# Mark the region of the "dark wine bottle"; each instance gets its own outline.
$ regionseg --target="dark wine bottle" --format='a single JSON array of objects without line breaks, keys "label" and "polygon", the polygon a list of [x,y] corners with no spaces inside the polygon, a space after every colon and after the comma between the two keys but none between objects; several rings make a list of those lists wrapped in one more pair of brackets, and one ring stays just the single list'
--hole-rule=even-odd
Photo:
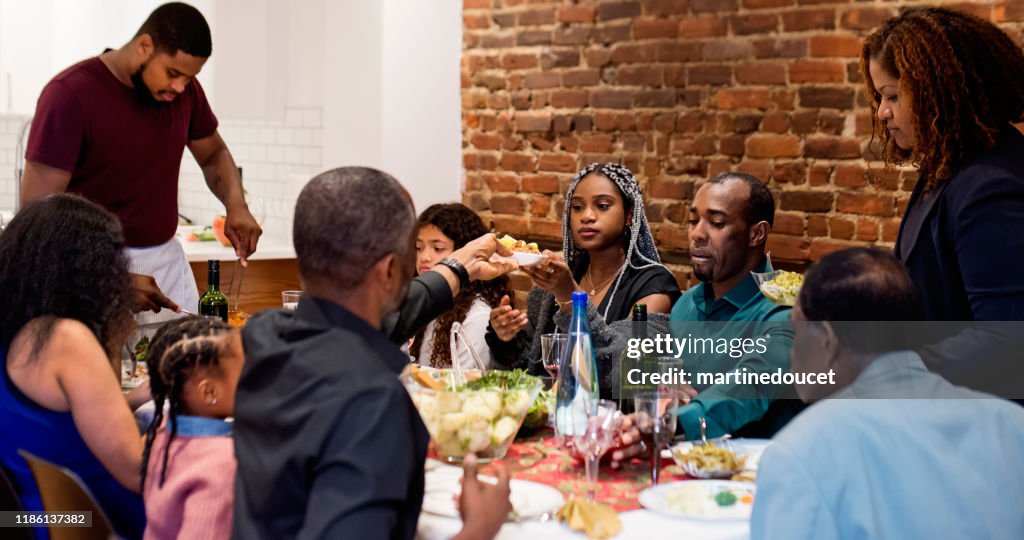
[{"label": "dark wine bottle", "polygon": [[219,261],[211,259],[208,263],[208,289],[200,296],[198,307],[198,313],[202,316],[211,316],[220,317],[223,321],[227,322],[228,318],[228,298],[220,291],[219,284]]},{"label": "dark wine bottle", "polygon": [[649,354],[643,352],[642,346],[648,339],[647,314],[647,305],[642,303],[636,303],[632,309],[632,334],[636,348],[637,358],[631,358],[627,356],[623,359],[622,366],[626,369],[622,369],[623,378],[621,382],[621,391],[622,395],[619,403],[620,409],[625,413],[632,412],[633,406],[633,398],[637,392],[649,389],[646,385],[630,384],[627,379],[630,369],[639,369],[641,373],[649,372],[652,364]]}]

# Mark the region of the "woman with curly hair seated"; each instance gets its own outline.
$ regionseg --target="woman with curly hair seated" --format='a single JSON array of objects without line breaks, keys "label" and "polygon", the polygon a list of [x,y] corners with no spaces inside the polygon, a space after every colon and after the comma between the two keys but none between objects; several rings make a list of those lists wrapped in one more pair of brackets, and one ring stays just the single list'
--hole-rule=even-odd
[{"label": "woman with curly hair seated", "polygon": [[[459,342],[458,361],[463,368],[472,368],[476,365],[465,345],[473,348],[486,368],[491,367],[491,354],[484,338],[491,309],[497,306],[504,295],[511,294],[507,276],[490,281],[474,281],[454,298],[452,307],[427,325],[425,329],[416,335],[410,348],[410,353],[420,365],[441,368],[452,366],[451,342],[450,338],[453,325],[457,322],[462,326],[467,343]],[[458,203],[432,205],[422,212],[418,219],[418,233],[416,245],[418,275],[428,271],[440,261],[469,242],[489,232],[481,219],[472,209]]]},{"label": "woman with curly hair seated", "polygon": [[[874,137],[887,164],[915,165],[919,175],[900,225],[895,252],[906,265],[924,300],[926,319],[936,321],[1024,321],[1024,136],[1012,124],[1024,121],[1024,51],[996,25],[972,15],[941,8],[911,8],[886,21],[864,41],[860,63],[873,114]],[[922,352],[927,364],[954,382],[1006,396],[1020,397],[1020,378],[1010,378],[998,359],[1017,356],[1013,346],[1001,351],[992,348],[1002,340],[973,331],[959,333]]]},{"label": "woman with curly hair seated", "polygon": [[[131,287],[121,228],[113,214],[78,196],[59,193],[24,206],[0,236],[0,297],[5,302],[0,314],[0,356],[4,367],[0,395],[0,462],[10,475],[26,511],[43,511],[39,490],[27,463],[17,452],[23,450],[73,471],[82,479],[122,537],[141,538],[145,523],[140,481],[143,444],[131,410],[119,387],[120,354],[134,326],[131,310]],[[47,535],[45,529],[35,529],[39,538]]]}]

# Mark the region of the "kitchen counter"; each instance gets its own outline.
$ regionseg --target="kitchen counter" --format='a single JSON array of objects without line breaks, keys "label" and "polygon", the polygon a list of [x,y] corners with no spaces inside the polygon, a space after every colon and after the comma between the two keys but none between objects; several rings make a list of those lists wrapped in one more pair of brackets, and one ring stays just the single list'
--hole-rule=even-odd
[{"label": "kitchen counter", "polygon": [[178,240],[182,245],[195,277],[200,295],[207,287],[207,260],[220,260],[220,286],[222,291],[229,295],[229,301],[232,307],[237,303],[240,309],[250,314],[271,307],[282,307],[281,291],[301,289],[295,255],[291,242],[268,236],[261,237],[256,250],[249,258],[242,280],[241,292],[229,291],[235,269],[242,269],[234,263],[237,259],[233,249],[222,245],[217,241],[196,242],[184,240],[184,234],[191,232],[191,228],[180,227]]},{"label": "kitchen counter", "polygon": [[[184,239],[184,235],[192,231],[188,228],[180,227],[178,237],[179,241],[183,247],[189,262],[198,262],[210,260],[233,261],[237,258],[233,248],[224,246],[217,241],[189,241]],[[294,249],[290,240],[285,240],[267,235],[263,235],[258,242],[256,251],[249,257],[250,261],[280,259],[292,259],[296,257]]]}]

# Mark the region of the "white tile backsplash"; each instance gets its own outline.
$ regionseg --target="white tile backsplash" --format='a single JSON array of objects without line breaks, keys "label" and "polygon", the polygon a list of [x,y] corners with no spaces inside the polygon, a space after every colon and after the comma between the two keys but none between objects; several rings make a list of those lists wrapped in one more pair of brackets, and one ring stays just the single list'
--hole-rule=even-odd
[{"label": "white tile backsplash", "polygon": [[22,127],[31,118],[27,116],[15,115],[0,115],[0,212],[11,211],[15,208],[17,194],[15,168],[17,159],[15,149],[18,143],[18,136]]},{"label": "white tile backsplash", "polygon": [[[264,234],[285,239],[291,238],[292,209],[286,200],[288,176],[297,174],[308,178],[322,171],[322,150],[320,141],[322,137],[322,110],[318,108],[290,108],[285,111],[284,120],[222,120],[220,130],[238,165],[243,168],[244,184],[252,201],[258,198],[262,201]],[[223,205],[208,191],[197,164],[186,154],[182,164],[179,207],[182,213],[198,223],[210,223],[215,215],[223,212]],[[250,202],[256,215],[259,205]]]},{"label": "white tile backsplash", "polygon": [[[222,118],[219,131],[231,151],[236,163],[243,168],[243,179],[254,214],[262,213],[264,234],[283,239],[291,239],[292,204],[287,201],[289,176],[294,175],[308,178],[322,171],[322,108],[290,108],[285,111],[284,120],[234,120]],[[216,215],[225,212],[222,205],[209,190],[198,166],[186,149],[182,160],[179,184],[179,212],[200,224],[209,224]],[[14,174],[18,131],[30,117],[13,115],[0,115],[0,212],[14,208],[16,190]]]}]

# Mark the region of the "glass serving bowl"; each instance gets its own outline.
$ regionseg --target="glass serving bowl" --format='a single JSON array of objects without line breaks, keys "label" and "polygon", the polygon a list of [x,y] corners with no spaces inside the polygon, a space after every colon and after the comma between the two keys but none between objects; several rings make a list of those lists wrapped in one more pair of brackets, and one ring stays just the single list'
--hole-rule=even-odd
[{"label": "glass serving bowl", "polygon": [[491,371],[484,377],[478,370],[464,370],[459,373],[449,369],[430,371],[407,368],[401,377],[433,440],[435,452],[447,462],[460,462],[469,453],[474,453],[482,463],[503,458],[519,430],[528,411],[543,385],[540,378],[515,372]]},{"label": "glass serving bowl", "polygon": [[768,299],[777,304],[788,306],[794,306],[800,289],[803,283],[803,275],[798,273],[784,270],[776,270],[763,273],[751,272],[752,275],[760,290]]}]

